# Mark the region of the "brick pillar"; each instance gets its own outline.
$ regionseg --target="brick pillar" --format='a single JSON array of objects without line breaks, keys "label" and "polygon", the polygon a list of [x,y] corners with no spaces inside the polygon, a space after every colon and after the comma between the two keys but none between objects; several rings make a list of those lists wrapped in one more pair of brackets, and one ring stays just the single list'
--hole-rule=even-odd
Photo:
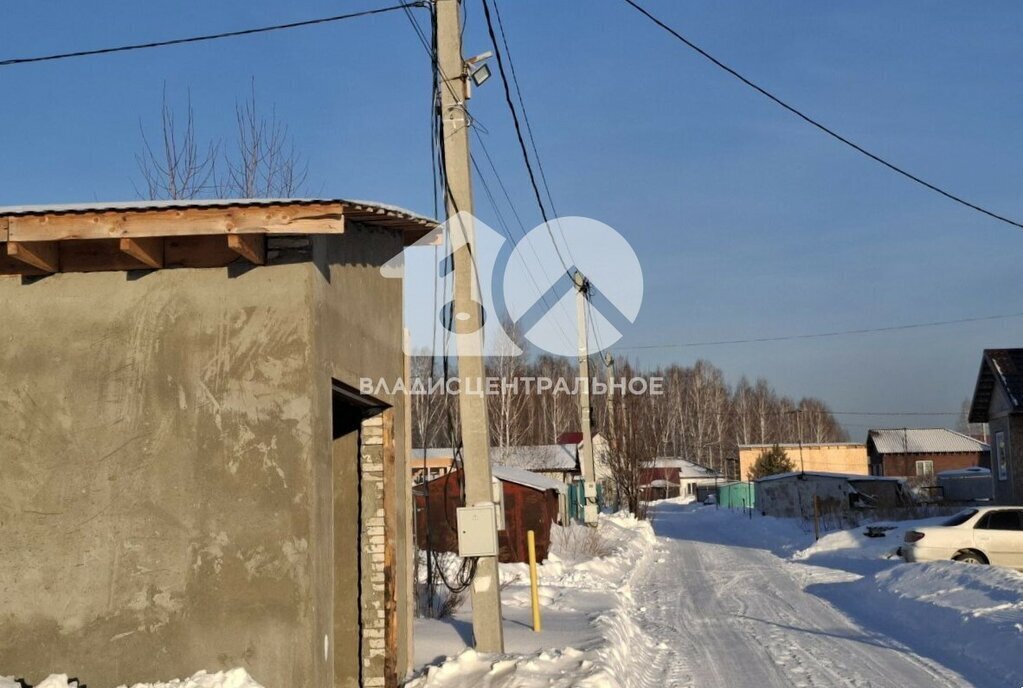
[{"label": "brick pillar", "polygon": [[388,499],[388,490],[394,490],[393,475],[388,476],[388,462],[393,474],[393,421],[391,409],[363,421],[361,430],[360,465],[362,485],[360,576],[362,596],[360,602],[362,625],[362,664],[363,686],[389,688],[397,684],[395,665],[395,649],[390,641],[396,630],[393,605],[394,579],[393,534],[389,537],[388,521],[393,521],[393,499]]}]

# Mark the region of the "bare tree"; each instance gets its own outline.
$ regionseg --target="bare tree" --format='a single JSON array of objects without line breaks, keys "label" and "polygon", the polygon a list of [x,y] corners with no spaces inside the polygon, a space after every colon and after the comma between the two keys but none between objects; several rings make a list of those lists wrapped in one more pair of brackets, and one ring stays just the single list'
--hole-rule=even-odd
[{"label": "bare tree", "polygon": [[243,198],[284,198],[294,196],[304,183],[307,175],[307,166],[296,152],[287,126],[277,118],[276,106],[271,106],[269,117],[263,115],[259,109],[253,79],[249,98],[242,103],[237,103],[235,109],[237,133],[235,154],[227,156],[227,172],[226,187],[228,196]]},{"label": "bare tree", "polygon": [[296,149],[288,127],[277,117],[276,106],[271,106],[269,115],[265,115],[258,105],[254,80],[248,98],[235,104],[235,135],[232,145],[226,146],[212,140],[204,145],[200,145],[196,132],[194,108],[188,95],[183,124],[163,93],[159,145],[152,145],[141,122],[142,152],[135,156],[142,182],[135,187],[137,193],[150,199],[239,198],[282,198],[293,197],[300,193],[308,175],[308,166]]},{"label": "bare tree", "polygon": [[487,397],[489,426],[491,444],[504,447],[522,445],[527,438],[530,430],[533,407],[525,398],[525,391],[518,388],[518,378],[526,372],[526,362],[523,355],[516,355],[515,350],[526,351],[527,345],[519,329],[513,323],[504,323],[503,327],[510,339],[498,345],[497,355],[488,359],[486,367],[488,377],[498,378],[502,383],[498,393]]},{"label": "bare tree", "polygon": [[196,135],[194,113],[189,92],[186,102],[184,122],[179,121],[167,99],[165,86],[162,98],[160,131],[156,148],[151,144],[141,120],[139,124],[143,144],[142,151],[134,157],[145,188],[144,191],[136,186],[136,192],[153,200],[170,200],[189,199],[209,195],[210,188],[215,188],[215,176],[218,147],[213,141],[200,148]]}]

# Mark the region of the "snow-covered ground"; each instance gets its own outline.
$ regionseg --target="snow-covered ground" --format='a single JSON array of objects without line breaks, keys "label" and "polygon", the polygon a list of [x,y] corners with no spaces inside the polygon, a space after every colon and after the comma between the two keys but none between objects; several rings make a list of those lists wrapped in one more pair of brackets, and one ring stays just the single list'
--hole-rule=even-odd
[{"label": "snow-covered ground", "polygon": [[[610,646],[605,635],[624,632],[622,626],[631,620],[619,613],[620,600],[629,593],[627,582],[636,563],[644,559],[656,543],[650,524],[627,515],[601,516],[598,544],[587,527],[574,526],[553,539],[552,555],[538,569],[542,616],[542,633],[533,633],[528,568],[525,564],[501,564],[506,656],[480,656],[465,647],[471,643],[471,607],[468,601],[449,619],[417,619],[415,647],[418,665],[433,664],[409,688],[440,687],[466,687],[599,686],[616,685],[608,675]],[[608,551],[604,556],[592,557],[593,543]]]},{"label": "snow-covered ground", "polygon": [[[186,679],[177,679],[167,682],[148,684],[136,684],[131,688],[263,688],[249,676],[244,669],[237,668],[232,670],[224,672],[209,673],[201,671]],[[36,685],[35,688],[69,688],[69,678],[66,674],[56,674],[50,676],[42,682]],[[0,676],[0,688],[21,688],[21,684],[17,682],[11,677]],[[70,687],[74,688],[78,684],[71,680]]]},{"label": "snow-covered ground", "polygon": [[865,538],[862,528],[825,535],[817,544],[798,522],[693,505],[660,502],[651,510],[655,539],[646,524],[619,517],[603,518],[599,529],[615,541],[614,555],[588,562],[554,561],[540,568],[545,600],[545,632],[534,635],[529,627],[528,586],[515,583],[506,590],[506,656],[482,656],[464,648],[470,634],[469,610],[461,610],[453,620],[421,622],[416,629],[419,661],[439,661],[412,684],[416,688],[599,686],[628,688],[806,686],[1023,686],[1023,574],[1003,569],[950,563],[905,564],[892,555],[906,528],[940,519],[903,523],[884,538]]}]

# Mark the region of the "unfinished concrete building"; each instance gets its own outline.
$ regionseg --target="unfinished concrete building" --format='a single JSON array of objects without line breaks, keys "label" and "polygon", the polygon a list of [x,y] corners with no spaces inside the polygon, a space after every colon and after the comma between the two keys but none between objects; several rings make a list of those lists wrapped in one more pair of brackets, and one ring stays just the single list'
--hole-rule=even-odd
[{"label": "unfinished concrete building", "polygon": [[0,208],[0,668],[34,682],[59,670],[98,688],[241,665],[266,686],[396,685],[411,659],[411,511],[403,397],[368,398],[357,393],[360,378],[395,379],[403,374],[402,280],[383,277],[379,267],[436,226],[432,221],[394,208],[337,200],[245,200]]}]

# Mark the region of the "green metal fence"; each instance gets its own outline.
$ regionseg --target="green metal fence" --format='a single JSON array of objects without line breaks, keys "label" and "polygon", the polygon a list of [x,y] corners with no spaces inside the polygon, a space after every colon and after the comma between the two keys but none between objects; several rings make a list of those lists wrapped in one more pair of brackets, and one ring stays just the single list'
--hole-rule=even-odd
[{"label": "green metal fence", "polygon": [[722,507],[740,509],[753,507],[755,502],[755,490],[752,483],[743,481],[725,484],[718,486],[718,504]]}]

